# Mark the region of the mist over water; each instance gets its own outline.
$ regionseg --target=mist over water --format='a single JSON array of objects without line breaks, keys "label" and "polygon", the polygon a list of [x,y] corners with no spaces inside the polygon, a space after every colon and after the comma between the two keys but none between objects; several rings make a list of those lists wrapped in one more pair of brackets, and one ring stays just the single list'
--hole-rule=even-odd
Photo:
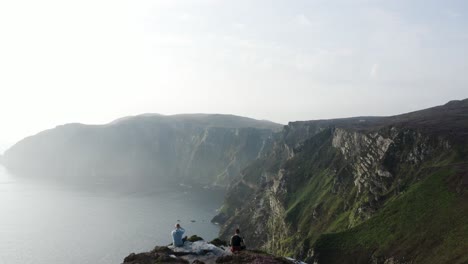
[{"label": "mist over water", "polygon": [[3,155],[4,153],[10,146],[11,145],[7,144],[0,142],[0,155]]},{"label": "mist over water", "polygon": [[0,263],[35,263],[39,264],[44,263],[121,263],[124,257],[130,253],[150,250],[156,245],[165,245],[171,242],[170,232],[178,219],[189,235],[197,234],[208,240],[217,237],[218,227],[210,223],[210,219],[214,216],[218,207],[222,204],[223,194],[218,191],[198,190],[187,188],[153,192],[126,194],[83,190],[30,180],[20,179],[8,174],[4,168],[0,166]]}]

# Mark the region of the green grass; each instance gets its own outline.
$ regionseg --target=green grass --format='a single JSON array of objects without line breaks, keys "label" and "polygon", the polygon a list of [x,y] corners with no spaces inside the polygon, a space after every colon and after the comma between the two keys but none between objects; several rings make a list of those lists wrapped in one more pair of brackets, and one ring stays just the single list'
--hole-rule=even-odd
[{"label": "green grass", "polygon": [[458,194],[449,190],[447,182],[457,171],[452,168],[442,168],[409,188],[407,192],[389,201],[384,208],[371,219],[356,227],[345,232],[322,235],[315,244],[316,251],[323,253],[320,258],[323,263],[338,263],[350,257],[358,258],[373,254],[377,256],[394,256],[398,257],[411,256],[415,263],[468,263],[468,208],[466,194]]}]

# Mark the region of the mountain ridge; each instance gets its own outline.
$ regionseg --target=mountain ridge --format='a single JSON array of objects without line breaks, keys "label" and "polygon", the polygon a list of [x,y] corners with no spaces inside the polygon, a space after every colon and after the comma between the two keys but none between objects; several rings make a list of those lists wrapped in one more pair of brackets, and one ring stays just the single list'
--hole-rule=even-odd
[{"label": "mountain ridge", "polygon": [[46,177],[53,177],[59,180],[79,181],[84,184],[88,181],[93,181],[113,188],[119,185],[156,186],[166,181],[175,184],[186,181],[191,184],[212,185],[227,185],[230,179],[238,174],[240,168],[259,156],[268,146],[271,135],[283,125],[230,115],[183,115],[171,116],[139,116],[104,125],[87,125],[74,123],[58,126],[22,140],[6,151],[3,160],[4,165],[14,174],[35,177],[39,175]]},{"label": "mountain ridge", "polygon": [[212,114],[200,113],[182,114],[166,115],[155,113],[146,113],[137,115],[119,118],[104,125],[112,125],[120,123],[137,119],[155,118],[159,118],[170,119],[176,121],[184,121],[196,119],[203,121],[205,121],[207,125],[215,127],[229,127],[234,128],[249,127],[269,129],[276,131],[280,130],[283,125],[265,119],[261,120],[256,119],[247,117],[229,114]]}]

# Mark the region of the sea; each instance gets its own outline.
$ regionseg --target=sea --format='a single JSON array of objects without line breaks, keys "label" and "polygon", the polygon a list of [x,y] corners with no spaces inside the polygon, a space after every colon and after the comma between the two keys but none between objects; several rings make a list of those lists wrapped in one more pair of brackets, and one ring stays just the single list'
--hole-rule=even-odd
[{"label": "sea", "polygon": [[168,245],[171,241],[170,233],[177,222],[186,229],[187,236],[196,234],[207,240],[215,239],[220,228],[210,222],[223,201],[223,192],[218,190],[201,189],[182,186],[168,190],[160,190],[130,193],[91,190],[42,181],[16,177],[0,166],[0,264],[79,264],[96,263],[109,264],[122,263],[124,258],[132,252],[149,251],[157,245]]}]

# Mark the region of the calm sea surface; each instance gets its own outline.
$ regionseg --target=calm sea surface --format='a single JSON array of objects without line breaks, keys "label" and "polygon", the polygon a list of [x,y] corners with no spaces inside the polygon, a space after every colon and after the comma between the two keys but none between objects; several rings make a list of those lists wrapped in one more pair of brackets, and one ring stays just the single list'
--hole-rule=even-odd
[{"label": "calm sea surface", "polygon": [[52,264],[121,263],[129,253],[151,250],[155,245],[164,245],[171,242],[170,232],[178,219],[189,235],[198,234],[207,240],[217,237],[218,227],[210,223],[210,219],[216,214],[216,210],[222,203],[222,193],[208,190],[198,191],[186,188],[175,191],[159,191],[134,194],[119,194],[107,192],[87,191],[51,184],[40,183],[16,178],[8,174],[3,167],[0,167],[0,264],[43,264]]}]

